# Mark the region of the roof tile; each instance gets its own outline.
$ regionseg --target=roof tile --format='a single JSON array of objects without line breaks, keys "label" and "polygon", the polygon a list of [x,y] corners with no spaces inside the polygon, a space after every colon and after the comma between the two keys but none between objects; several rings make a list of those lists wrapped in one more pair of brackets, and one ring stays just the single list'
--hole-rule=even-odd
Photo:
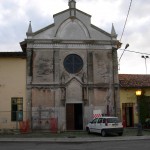
[{"label": "roof tile", "polygon": [[150,87],[150,75],[134,74],[119,74],[119,78],[120,86],[123,87],[138,87],[136,88],[145,87]]}]

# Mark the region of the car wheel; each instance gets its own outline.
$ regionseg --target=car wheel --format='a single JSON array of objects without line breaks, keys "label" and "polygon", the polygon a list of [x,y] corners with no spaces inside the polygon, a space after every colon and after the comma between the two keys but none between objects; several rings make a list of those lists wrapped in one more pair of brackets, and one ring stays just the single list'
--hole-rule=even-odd
[{"label": "car wheel", "polygon": [[124,135],[123,134],[123,132],[117,134],[120,136]]},{"label": "car wheel", "polygon": [[88,133],[89,135],[91,133],[89,128],[86,128],[86,130]]},{"label": "car wheel", "polygon": [[106,136],[106,132],[107,131],[103,130],[101,132],[102,137],[105,137]]}]

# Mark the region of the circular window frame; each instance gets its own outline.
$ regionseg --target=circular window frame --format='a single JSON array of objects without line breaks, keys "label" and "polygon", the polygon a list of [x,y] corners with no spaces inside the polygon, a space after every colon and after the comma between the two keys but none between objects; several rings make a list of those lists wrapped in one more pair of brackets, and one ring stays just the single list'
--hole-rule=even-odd
[{"label": "circular window frame", "polygon": [[82,69],[83,67],[83,60],[79,55],[75,54],[70,54],[66,56],[63,63],[65,69],[68,73],[73,74],[79,73]]}]

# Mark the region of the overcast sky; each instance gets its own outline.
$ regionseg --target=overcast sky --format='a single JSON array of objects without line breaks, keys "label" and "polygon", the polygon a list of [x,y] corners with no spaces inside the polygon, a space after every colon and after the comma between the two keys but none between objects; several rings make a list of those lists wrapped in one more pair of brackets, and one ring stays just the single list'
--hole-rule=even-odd
[{"label": "overcast sky", "polygon": [[[0,0],[0,51],[22,51],[18,43],[22,41],[26,38],[26,32],[28,28],[29,21],[32,21],[32,26],[33,32],[53,23],[53,15],[66,9],[68,9],[68,0]],[[81,10],[92,16],[91,23],[109,33],[111,32],[111,27],[113,22],[117,35],[118,33],[118,40],[120,40],[124,25],[127,14],[131,0],[76,0],[76,5],[77,9]],[[121,49],[124,49],[126,44],[129,43],[130,46],[126,49],[128,50],[143,53],[147,53],[143,56],[150,56],[150,9],[150,0],[132,0],[132,3],[128,19],[124,33],[121,42],[123,43]],[[125,52],[120,61],[119,73],[138,74],[146,74],[145,59],[141,58],[142,54],[130,52],[125,51]],[[150,74],[150,58],[146,59],[147,69],[147,73]],[[118,50],[118,59],[121,56],[122,50]]]}]

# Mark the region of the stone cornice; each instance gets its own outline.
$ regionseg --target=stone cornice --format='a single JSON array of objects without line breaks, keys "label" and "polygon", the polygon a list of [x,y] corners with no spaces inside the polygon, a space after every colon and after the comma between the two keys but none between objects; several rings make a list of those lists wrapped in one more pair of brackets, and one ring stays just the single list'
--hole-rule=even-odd
[{"label": "stone cornice", "polygon": [[34,45],[30,44],[29,44],[27,48],[42,49],[55,49],[53,48],[62,49],[101,49],[103,50],[106,49],[104,50],[108,49],[112,49],[111,45],[98,45],[84,44],[32,44]]},{"label": "stone cornice", "polygon": [[[33,84],[29,84],[28,83],[27,88],[44,88],[51,89],[60,88],[64,88],[68,86],[65,84],[43,84],[35,83]],[[110,84],[104,83],[100,83],[102,84],[82,84],[82,87],[95,88],[110,88]]]},{"label": "stone cornice", "polygon": [[103,49],[101,50],[108,49],[112,49],[112,47],[114,44],[115,46],[118,41],[116,40],[111,40],[107,41],[103,40],[99,41],[101,40],[67,40],[55,39],[49,40],[45,39],[47,40],[33,39],[29,39],[25,40],[27,41],[27,48],[42,49],[52,49],[56,48],[61,49]]},{"label": "stone cornice", "polygon": [[82,40],[71,40],[57,39],[26,39],[24,40],[28,43],[27,44],[31,43],[34,44],[110,44],[114,43],[112,44],[117,44],[118,40],[96,40],[92,39]]}]

